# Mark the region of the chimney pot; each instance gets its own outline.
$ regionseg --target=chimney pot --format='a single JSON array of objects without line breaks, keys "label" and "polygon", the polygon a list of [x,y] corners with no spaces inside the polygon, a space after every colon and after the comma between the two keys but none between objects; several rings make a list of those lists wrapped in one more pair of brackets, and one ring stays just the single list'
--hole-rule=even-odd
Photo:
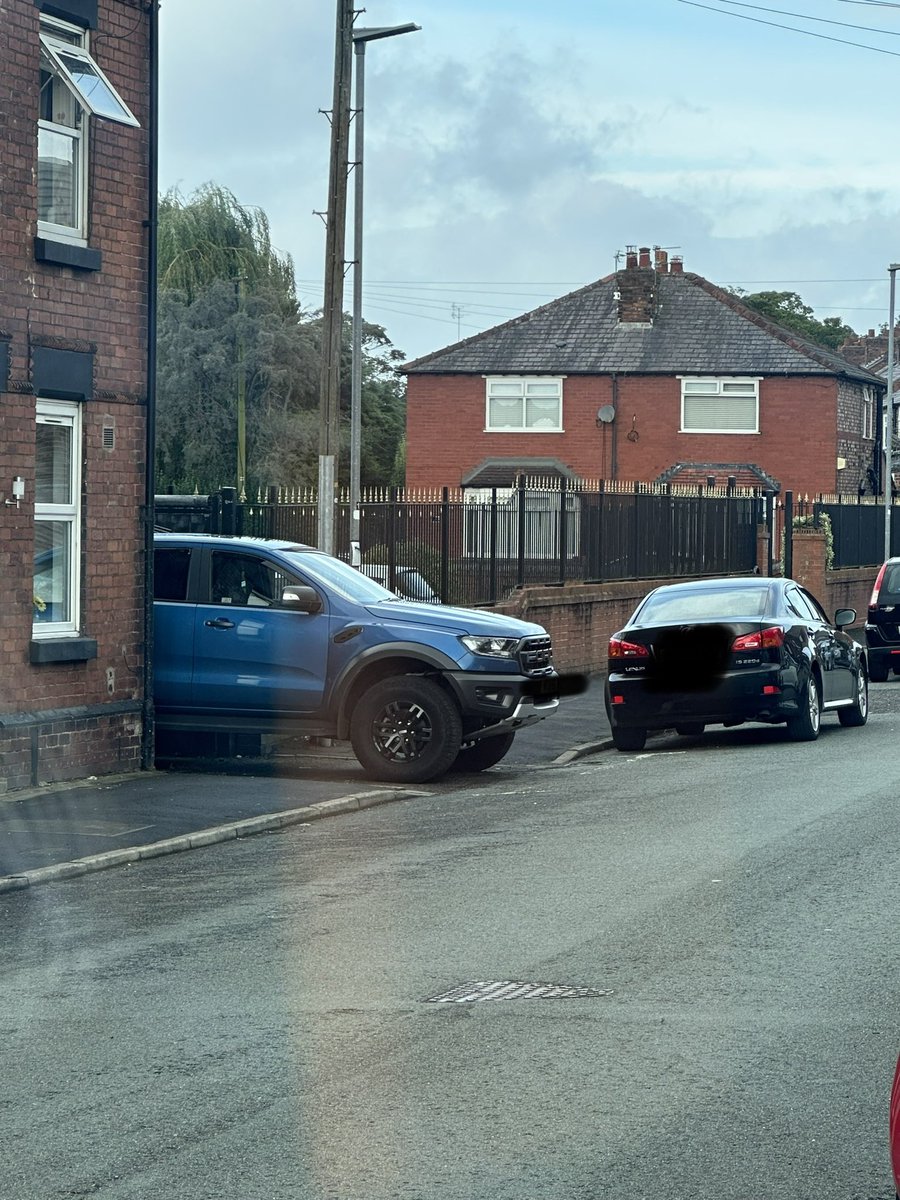
[{"label": "chimney pot", "polygon": [[670,266],[670,274],[683,274],[683,260],[681,256],[673,256]]},{"label": "chimney pot", "polygon": [[669,269],[668,262],[668,255],[666,251],[656,246],[655,251],[655,265],[656,269],[659,274],[667,274]]},{"label": "chimney pot", "polygon": [[639,251],[639,266],[643,268],[650,267],[651,263],[650,256],[650,247],[641,247]]},{"label": "chimney pot", "polygon": [[626,253],[626,269],[636,269],[638,264],[637,252],[633,248],[629,248]]}]

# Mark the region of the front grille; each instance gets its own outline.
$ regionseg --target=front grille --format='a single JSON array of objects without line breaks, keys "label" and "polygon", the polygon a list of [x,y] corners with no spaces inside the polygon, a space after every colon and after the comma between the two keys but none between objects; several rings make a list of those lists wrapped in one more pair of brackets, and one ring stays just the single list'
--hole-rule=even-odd
[{"label": "front grille", "polygon": [[552,642],[549,636],[542,637],[532,637],[524,639],[519,650],[519,663],[523,674],[531,676],[549,674],[552,670]]}]

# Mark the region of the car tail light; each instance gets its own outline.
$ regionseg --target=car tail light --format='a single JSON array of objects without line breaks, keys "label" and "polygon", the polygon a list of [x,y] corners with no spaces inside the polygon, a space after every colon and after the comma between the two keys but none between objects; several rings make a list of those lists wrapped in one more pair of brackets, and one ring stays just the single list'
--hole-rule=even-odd
[{"label": "car tail light", "polygon": [[610,698],[612,705],[617,705],[625,703],[625,697],[620,694],[612,694]]},{"label": "car tail light", "polygon": [[610,659],[623,658],[645,658],[649,657],[649,651],[646,646],[629,642],[615,638],[611,638],[609,642],[608,655]]},{"label": "car tail light", "polygon": [[776,648],[780,648],[784,643],[784,630],[777,625],[766,629],[738,637],[732,645],[732,651],[743,651]]},{"label": "car tail light", "polygon": [[886,570],[887,564],[885,561],[882,565],[878,573],[869,603],[869,608],[873,609],[877,607],[880,590]]}]

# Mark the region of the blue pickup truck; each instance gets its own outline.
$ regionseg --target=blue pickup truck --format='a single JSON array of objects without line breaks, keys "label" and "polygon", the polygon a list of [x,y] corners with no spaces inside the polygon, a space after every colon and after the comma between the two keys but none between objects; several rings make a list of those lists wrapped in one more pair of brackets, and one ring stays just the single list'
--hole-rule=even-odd
[{"label": "blue pickup truck", "polygon": [[304,735],[349,739],[358,760],[370,779],[412,784],[436,778],[451,769],[477,771],[492,767],[506,755],[518,730],[552,714],[558,706],[557,675],[553,667],[551,640],[542,626],[494,613],[404,600],[344,562],[308,546],[282,541],[202,535],[157,533],[154,566],[154,699],[157,730]]}]

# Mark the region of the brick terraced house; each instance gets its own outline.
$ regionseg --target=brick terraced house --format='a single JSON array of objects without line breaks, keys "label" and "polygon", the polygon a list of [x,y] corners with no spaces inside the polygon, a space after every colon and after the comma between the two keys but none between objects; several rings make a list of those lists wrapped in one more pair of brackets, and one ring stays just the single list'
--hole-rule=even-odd
[{"label": "brick terraced house", "polygon": [[659,250],[629,248],[622,270],[506,323],[407,364],[407,486],[509,487],[518,475],[655,482],[679,484],[752,487],[805,494],[855,492],[879,467],[883,381],[878,375],[771,322],[701,276],[684,271],[682,261]]},{"label": "brick terraced house", "polygon": [[54,781],[135,769],[142,753],[144,605],[144,504],[147,418],[147,332],[151,34],[156,8],[139,0],[0,0],[2,83],[0,90],[0,457],[0,570],[6,583],[0,615],[0,793]]}]

